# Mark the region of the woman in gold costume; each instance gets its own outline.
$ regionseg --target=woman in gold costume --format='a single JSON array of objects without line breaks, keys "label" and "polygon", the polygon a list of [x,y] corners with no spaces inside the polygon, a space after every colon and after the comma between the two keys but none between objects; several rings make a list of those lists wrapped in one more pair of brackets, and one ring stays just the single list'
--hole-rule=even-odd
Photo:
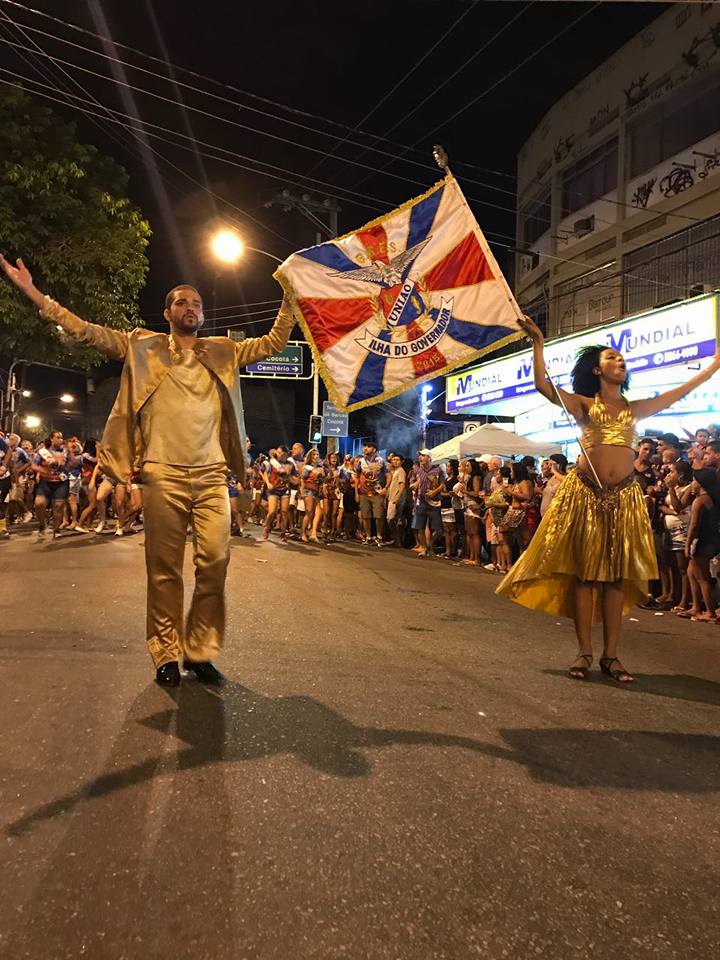
[{"label": "woman in gold costume", "polygon": [[709,366],[685,384],[653,397],[630,402],[624,397],[629,381],[625,360],[617,350],[600,346],[581,349],[572,372],[573,393],[558,389],[550,381],[546,371],[543,333],[529,317],[519,322],[533,344],[534,380],[537,391],[550,401],[559,405],[561,400],[582,429],[582,454],[575,469],[562,483],[529,546],[496,590],[527,607],[573,618],[579,647],[578,654],[568,670],[570,678],[586,679],[593,660],[591,632],[593,621],[603,623],[603,654],[599,661],[601,670],[615,681],[625,683],[634,680],[617,657],[623,613],[646,597],[648,580],[658,578],[652,534],[647,509],[633,470],[636,423],[677,402],[720,370],[720,348]]}]

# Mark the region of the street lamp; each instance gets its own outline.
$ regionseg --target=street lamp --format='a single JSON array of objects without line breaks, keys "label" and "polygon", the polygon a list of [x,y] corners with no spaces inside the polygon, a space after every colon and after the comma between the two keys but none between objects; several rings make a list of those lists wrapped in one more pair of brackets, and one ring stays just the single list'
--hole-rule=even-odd
[{"label": "street lamp", "polygon": [[24,418],[24,422],[27,428],[33,429],[39,427],[41,423],[41,419],[34,415],[29,415]]},{"label": "street lamp", "polygon": [[211,248],[216,258],[222,262],[228,264],[234,264],[240,259],[244,252],[245,248],[245,244],[239,235],[234,231],[227,229],[222,229],[213,236],[211,243]]},{"label": "street lamp", "polygon": [[283,263],[282,259],[266,251],[248,245],[236,231],[224,228],[214,234],[211,241],[211,249],[216,258],[224,263],[235,264],[241,259],[246,251],[258,253],[268,257],[278,263]]},{"label": "street lamp", "polygon": [[75,400],[74,396],[68,393],[65,393],[61,395],[60,394],[59,398],[61,402],[66,404],[69,403],[73,403]]}]

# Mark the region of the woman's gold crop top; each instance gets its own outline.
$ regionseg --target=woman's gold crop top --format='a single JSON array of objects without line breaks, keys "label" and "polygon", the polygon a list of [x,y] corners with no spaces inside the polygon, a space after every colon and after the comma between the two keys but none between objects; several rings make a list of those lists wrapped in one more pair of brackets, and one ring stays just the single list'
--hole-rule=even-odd
[{"label": "woman's gold crop top", "polygon": [[617,415],[596,395],[593,403],[588,412],[589,422],[585,425],[582,435],[582,443],[586,450],[600,445],[624,446],[632,449],[636,441],[636,421],[629,403]]}]

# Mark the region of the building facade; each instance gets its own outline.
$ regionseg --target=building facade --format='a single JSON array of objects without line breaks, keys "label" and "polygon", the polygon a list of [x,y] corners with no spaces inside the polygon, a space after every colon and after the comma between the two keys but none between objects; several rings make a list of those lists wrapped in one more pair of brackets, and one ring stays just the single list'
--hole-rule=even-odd
[{"label": "building facade", "polygon": [[549,338],[561,337],[720,288],[720,8],[713,3],[675,4],[554,105],[528,139],[518,157],[517,247],[525,251],[516,262],[515,290],[519,302],[540,322]]}]

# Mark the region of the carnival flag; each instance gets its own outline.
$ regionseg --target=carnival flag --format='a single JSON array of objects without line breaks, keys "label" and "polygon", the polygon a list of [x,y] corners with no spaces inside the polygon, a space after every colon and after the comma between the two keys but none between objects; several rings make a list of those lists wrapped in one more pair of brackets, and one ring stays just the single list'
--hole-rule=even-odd
[{"label": "carnival flag", "polygon": [[354,232],[290,255],[275,273],[291,303],[297,319],[307,339],[332,401],[343,411],[351,411],[383,401],[429,379],[435,378],[523,336],[516,319],[522,314],[455,179],[450,175],[426,193]]}]

